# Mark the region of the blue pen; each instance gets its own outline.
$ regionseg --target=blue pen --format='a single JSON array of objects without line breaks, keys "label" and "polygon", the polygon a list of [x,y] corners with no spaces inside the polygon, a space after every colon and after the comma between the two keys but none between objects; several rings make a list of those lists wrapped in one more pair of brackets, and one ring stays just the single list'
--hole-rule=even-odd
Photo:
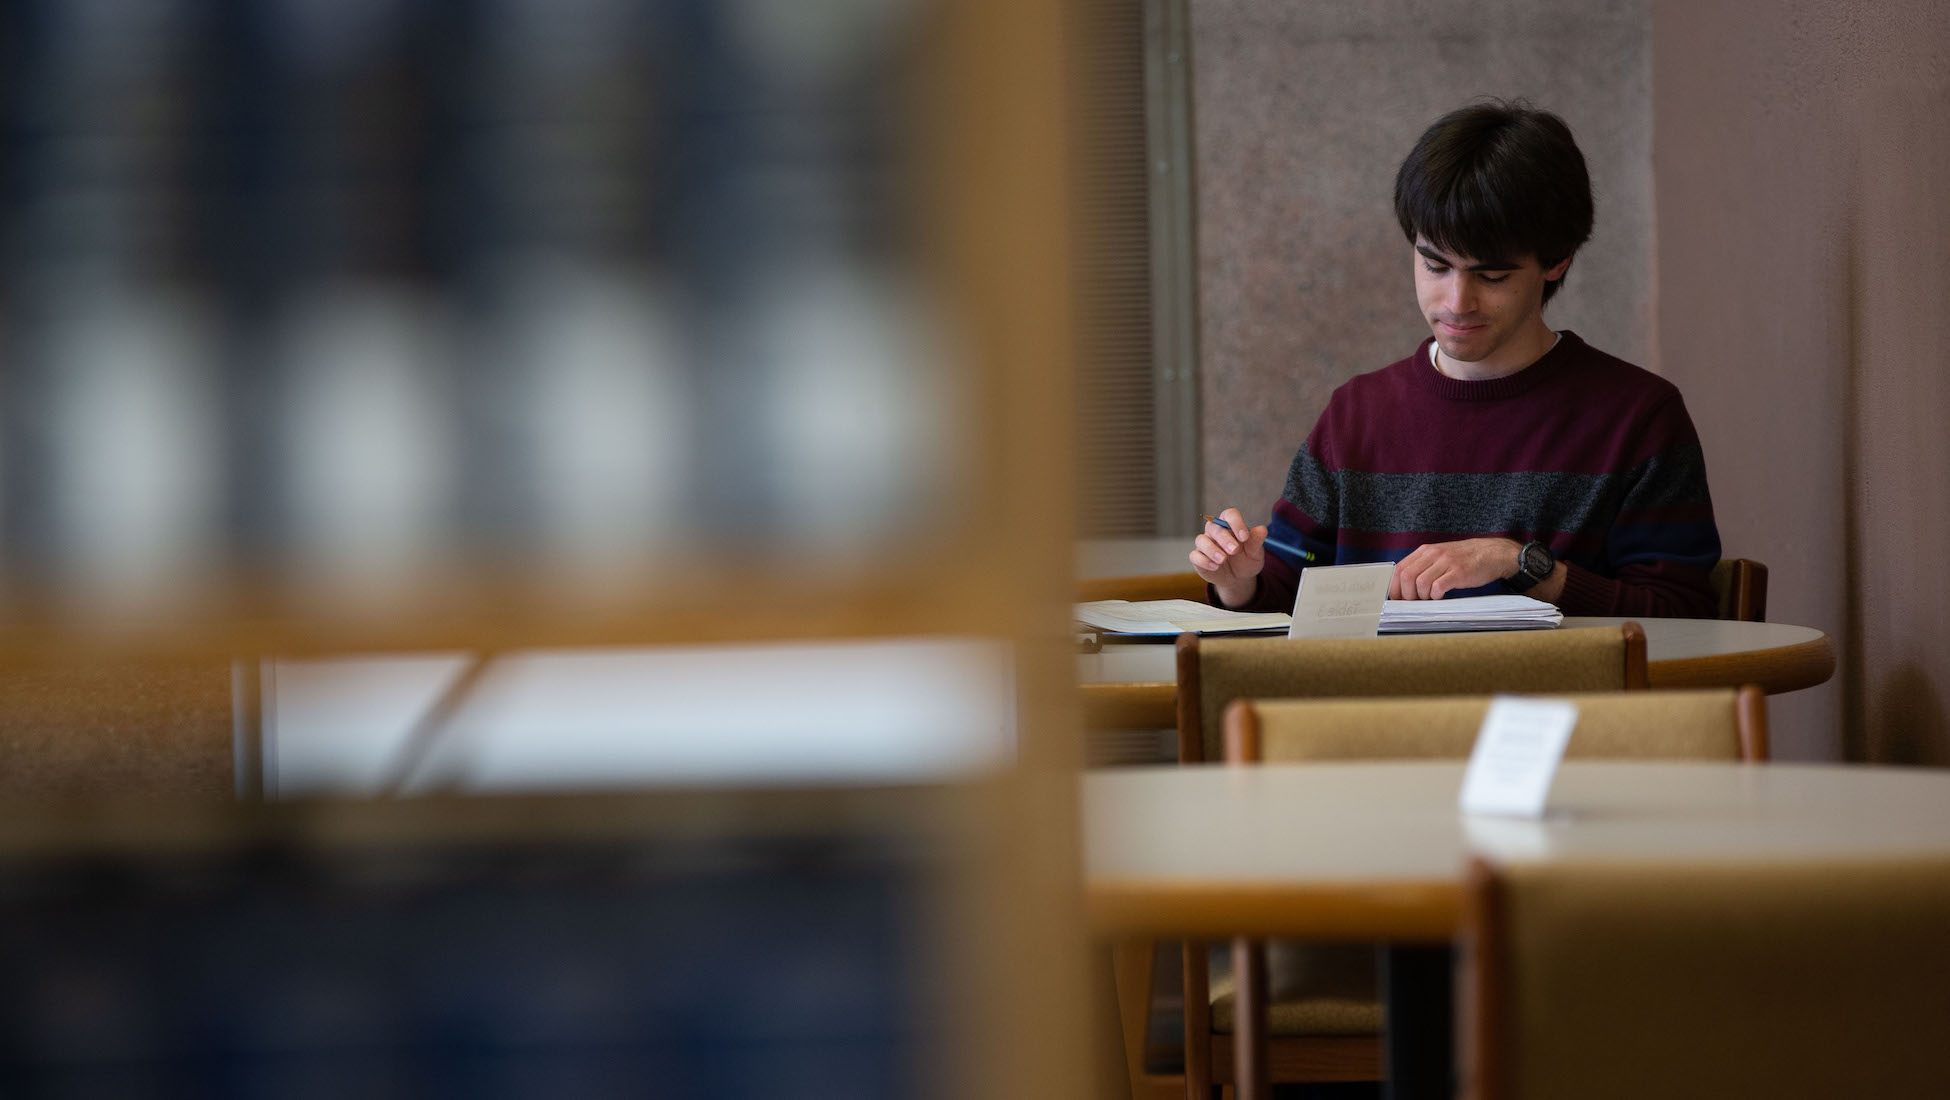
[{"label": "blue pen", "polygon": [[[1263,540],[1263,545],[1309,562],[1317,561],[1316,555],[1303,549],[1273,539],[1269,537]],[[1203,520],[1222,524],[1238,538],[1244,539],[1246,536],[1241,535],[1238,529],[1228,522],[1215,516],[1200,514]]]}]

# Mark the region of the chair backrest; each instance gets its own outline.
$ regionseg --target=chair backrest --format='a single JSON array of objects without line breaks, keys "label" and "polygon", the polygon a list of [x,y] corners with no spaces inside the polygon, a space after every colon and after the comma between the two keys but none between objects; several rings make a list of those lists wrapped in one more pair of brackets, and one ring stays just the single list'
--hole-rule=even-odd
[{"label": "chair backrest", "polygon": [[1614,626],[1576,629],[1334,639],[1214,638],[1180,635],[1177,656],[1178,747],[1182,763],[1222,759],[1221,716],[1234,698],[1301,698],[1479,694],[1487,692],[1590,692],[1640,689],[1646,686],[1644,633],[1636,622]]},{"label": "chair backrest", "polygon": [[1466,1096],[1481,1100],[1735,1097],[1805,1098],[1950,1096],[1950,935],[1950,857],[1895,857],[1874,861],[1773,860],[1759,865],[1540,862],[1494,869],[1473,865],[1465,917],[1462,1043]]},{"label": "chair backrest", "polygon": [[[1273,762],[1394,759],[1463,759],[1469,756],[1491,699],[1483,695],[1460,697],[1302,700],[1233,700],[1225,714],[1226,760],[1236,762]],[[1578,720],[1566,753],[1568,757],[1659,760],[1765,760],[1768,756],[1765,696],[1756,685],[1737,689],[1562,694],[1578,706]]]},{"label": "chair backrest", "polygon": [[1136,602],[1153,600],[1184,599],[1202,603],[1207,599],[1206,582],[1194,572],[1186,572],[1080,579],[1077,583],[1077,601],[1088,602],[1118,599]]},{"label": "chair backrest", "polygon": [[1723,620],[1765,622],[1768,572],[1764,564],[1748,559],[1721,559],[1711,573],[1711,583],[1718,598],[1717,618]]},{"label": "chair backrest", "polygon": [[227,802],[235,797],[231,672],[228,662],[204,660],[155,660],[143,662],[75,659],[28,666],[0,667],[0,800],[49,799],[189,798]]}]

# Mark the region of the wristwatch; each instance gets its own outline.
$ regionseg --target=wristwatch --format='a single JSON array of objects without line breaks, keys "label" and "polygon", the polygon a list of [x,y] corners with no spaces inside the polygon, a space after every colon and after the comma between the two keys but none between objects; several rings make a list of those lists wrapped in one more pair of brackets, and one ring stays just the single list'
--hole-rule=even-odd
[{"label": "wristwatch", "polygon": [[1548,577],[1554,570],[1557,558],[1545,543],[1533,540],[1523,545],[1518,556],[1518,566],[1516,575],[1506,580],[1507,587],[1516,592],[1525,592]]}]

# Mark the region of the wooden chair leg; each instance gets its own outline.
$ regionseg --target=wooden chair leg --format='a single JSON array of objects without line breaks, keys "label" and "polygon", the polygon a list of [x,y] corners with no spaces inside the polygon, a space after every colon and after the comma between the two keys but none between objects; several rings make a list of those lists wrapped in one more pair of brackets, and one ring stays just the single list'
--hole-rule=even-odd
[{"label": "wooden chair leg", "polygon": [[1207,943],[1189,939],[1183,946],[1185,1051],[1184,1055],[1186,1100],[1210,1100],[1213,1081],[1211,1054],[1212,1036]]},{"label": "wooden chair leg", "polygon": [[1269,1100],[1266,955],[1263,941],[1243,938],[1233,939],[1232,950],[1235,990],[1234,1062],[1235,1092],[1240,1100]]},{"label": "wooden chair leg", "polygon": [[1112,963],[1125,1068],[1133,1100],[1151,1100],[1153,1093],[1146,1078],[1144,1061],[1157,945],[1151,941],[1120,941],[1112,947]]}]

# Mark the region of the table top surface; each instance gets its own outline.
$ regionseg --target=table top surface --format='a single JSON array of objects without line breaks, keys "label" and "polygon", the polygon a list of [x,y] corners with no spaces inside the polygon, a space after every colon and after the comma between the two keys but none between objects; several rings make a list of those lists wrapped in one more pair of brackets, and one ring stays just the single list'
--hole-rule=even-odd
[{"label": "table top surface", "polygon": [[[1562,629],[1614,625],[1627,621],[1638,621],[1646,633],[1648,672],[1653,687],[1735,686],[1748,682],[1761,682],[1771,693],[1822,683],[1834,672],[1833,644],[1821,630],[1789,624],[1690,619],[1565,617]],[[1154,643],[1106,644],[1100,653],[1079,655],[1079,682],[1107,684],[1172,683],[1176,677],[1173,645]]]},{"label": "table top surface", "polygon": [[1838,765],[1602,762],[1571,761],[1561,766],[1545,819],[1465,818],[1456,808],[1464,764],[1419,762],[1135,768],[1092,772],[1082,780],[1086,877],[1094,920],[1105,931],[1446,937],[1460,915],[1461,873],[1472,854],[1496,861],[1595,859],[1684,861],[1858,858],[1919,853],[1950,854],[1950,770]]}]

